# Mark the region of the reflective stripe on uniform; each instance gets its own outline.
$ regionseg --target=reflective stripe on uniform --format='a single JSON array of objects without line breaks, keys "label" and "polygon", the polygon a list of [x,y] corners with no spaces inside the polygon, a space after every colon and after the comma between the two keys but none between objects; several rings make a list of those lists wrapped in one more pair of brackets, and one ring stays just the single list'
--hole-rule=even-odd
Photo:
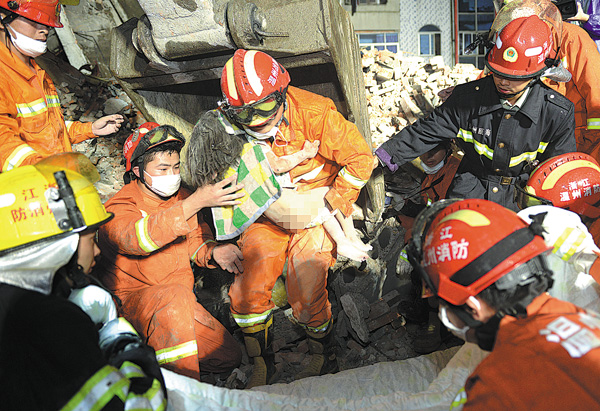
[{"label": "reflective stripe on uniform", "polygon": [[148,231],[148,222],[149,216],[146,216],[139,220],[135,223],[136,231],[136,235],[138,239],[138,243],[141,249],[149,253],[157,250],[160,248],[151,238]]},{"label": "reflective stripe on uniform", "polygon": [[367,181],[366,180],[362,180],[355,176],[354,176],[348,172],[346,167],[343,167],[338,174],[340,176],[343,178],[352,185],[358,188],[361,188],[366,185]]},{"label": "reflective stripe on uniform", "polygon": [[600,129],[600,118],[588,118],[587,121],[587,128],[590,129]]},{"label": "reflective stripe on uniform", "polygon": [[161,365],[173,362],[183,358],[186,358],[192,356],[197,356],[198,352],[198,349],[196,340],[192,340],[187,342],[171,347],[166,348],[156,351],[156,356],[159,364]]},{"label": "reflective stripe on uniform", "polygon": [[568,238],[575,232],[577,236],[574,241],[569,243],[569,249],[565,251],[561,251],[561,260],[568,261],[573,255],[586,238],[586,233],[580,230],[575,231],[574,227],[567,227],[555,242],[553,245],[553,253],[556,254],[565,243]]},{"label": "reflective stripe on uniform", "polygon": [[27,157],[36,153],[33,148],[26,144],[22,144],[14,149],[12,153],[8,157],[5,162],[3,166],[2,171],[8,171],[14,168],[18,168]]},{"label": "reflective stripe on uniform", "polygon": [[136,378],[144,377],[145,375],[141,368],[136,364],[132,363],[128,361],[124,361],[120,368],[121,374],[122,372],[127,379]]},{"label": "reflective stripe on uniform", "polygon": [[519,164],[524,161],[532,161],[536,159],[537,153],[543,153],[546,149],[549,143],[541,141],[536,151],[523,153],[516,157],[512,157],[509,163],[509,167],[513,167]]},{"label": "reflective stripe on uniform", "polygon": [[65,121],[65,123],[67,131],[70,131],[71,126],[74,124],[74,121]]},{"label": "reflective stripe on uniform", "polygon": [[474,139],[471,132],[460,128],[457,137],[468,143],[473,143],[475,151],[479,154],[484,156],[491,160],[493,159],[493,151],[486,145]]},{"label": "reflective stripe on uniform", "polygon": [[457,394],[455,398],[452,402],[449,409],[452,410],[457,410],[462,409],[462,407],[467,401],[467,395],[465,390],[463,386]]},{"label": "reflective stripe on uniform", "polygon": [[[468,143],[472,143],[476,152],[479,154],[484,156],[491,160],[493,160],[494,151],[485,144],[474,139],[471,132],[460,128],[457,137]],[[517,156],[511,158],[509,162],[509,167],[514,167],[525,161],[532,161],[536,158],[538,153],[543,153],[546,149],[549,143],[541,141],[536,151],[522,153]]]},{"label": "reflective stripe on uniform", "polygon": [[[125,410],[152,410],[156,411],[165,410],[167,404],[160,382],[156,379],[154,379],[150,388],[144,394],[137,394],[133,392],[128,392],[125,404]],[[146,377],[146,375],[138,365],[125,360],[120,368],[120,372],[128,379]]]},{"label": "reflective stripe on uniform", "polygon": [[166,409],[167,403],[158,380],[154,379],[152,387],[143,394],[137,394],[133,392],[129,392],[126,400],[124,409],[127,411],[151,411],[161,411]]},{"label": "reflective stripe on uniform", "polygon": [[48,107],[60,107],[60,101],[57,95],[46,95],[45,99],[41,98],[28,103],[16,104],[16,108],[18,113],[16,117],[25,117],[23,118],[32,117],[41,114],[47,111]]},{"label": "reflective stripe on uniform", "polygon": [[58,96],[56,95],[46,95],[46,100],[48,107],[60,107],[60,100]]},{"label": "reflective stripe on uniform", "polygon": [[130,381],[123,376],[117,369],[109,365],[106,365],[95,373],[71,399],[61,410],[68,411],[75,410],[80,411],[99,410],[103,408],[113,397],[117,396],[125,403]]},{"label": "reflective stripe on uniform", "polygon": [[331,320],[328,320],[327,322],[317,327],[312,327],[305,325],[302,326],[312,332],[317,333],[321,333],[326,332],[331,322]]},{"label": "reflective stripe on uniform", "polygon": [[271,308],[265,312],[260,314],[248,314],[244,315],[232,313],[233,318],[240,327],[250,327],[255,325],[261,323],[265,322],[272,310]]}]

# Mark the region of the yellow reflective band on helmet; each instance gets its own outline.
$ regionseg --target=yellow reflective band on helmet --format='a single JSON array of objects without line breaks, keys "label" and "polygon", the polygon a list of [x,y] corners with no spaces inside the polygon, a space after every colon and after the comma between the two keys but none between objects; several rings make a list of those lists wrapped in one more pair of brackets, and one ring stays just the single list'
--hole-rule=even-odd
[{"label": "yellow reflective band on helmet", "polygon": [[156,357],[159,364],[161,365],[173,362],[186,357],[197,356],[198,353],[198,349],[196,340],[192,340],[187,342],[171,347],[166,348],[156,351]]},{"label": "yellow reflective band on helmet", "polygon": [[587,128],[590,129],[600,129],[600,118],[588,118],[587,121]]},{"label": "yellow reflective band on helmet", "polygon": [[438,224],[451,220],[456,220],[461,221],[467,224],[472,227],[476,227],[489,226],[491,223],[489,219],[481,213],[477,211],[473,210],[463,209],[465,210],[459,210],[444,217]]},{"label": "yellow reflective band on helmet", "polygon": [[587,160],[576,160],[565,163],[551,171],[544,181],[542,185],[542,190],[547,190],[553,188],[560,179],[567,173],[575,169],[582,168],[591,168],[599,172],[600,172],[600,168],[595,164]]},{"label": "yellow reflective band on helmet", "polygon": [[533,196],[537,196],[534,188],[530,186],[526,186],[524,189],[525,192],[531,194],[532,196],[522,195],[525,197],[525,208],[542,204],[541,200]]},{"label": "yellow reflective band on helmet", "polygon": [[227,78],[228,93],[233,99],[238,100],[239,98],[235,82],[233,58],[230,58],[227,62],[225,66],[225,70]]},{"label": "yellow reflective band on helmet", "polygon": [[3,166],[2,171],[9,171],[20,166],[26,158],[36,153],[33,148],[26,144],[22,144],[14,149],[12,153],[8,157],[5,162]]},{"label": "yellow reflective band on helmet", "polygon": [[138,243],[141,249],[149,253],[157,250],[160,248],[152,239],[148,231],[148,223],[149,215],[139,220],[135,223],[136,235],[138,239]]},{"label": "yellow reflective band on helmet", "polygon": [[123,376],[117,369],[110,365],[106,365],[95,373],[69,401],[62,409],[62,411],[79,411],[100,410],[115,396],[119,397],[124,403],[126,399],[126,392],[131,382]]},{"label": "yellow reflective band on helmet", "polygon": [[263,313],[259,314],[248,314],[244,315],[232,313],[232,315],[238,326],[246,328],[246,327],[250,327],[255,325],[266,321],[272,310],[271,308]]},{"label": "yellow reflective band on helmet", "polygon": [[465,390],[463,386],[457,394],[453,401],[452,402],[449,409],[452,410],[462,406],[467,402],[467,395]]},{"label": "yellow reflective band on helmet", "polygon": [[354,186],[358,188],[361,188],[365,186],[367,182],[366,180],[358,179],[360,178],[354,176],[348,172],[346,167],[343,167],[338,174],[340,176],[349,183]]}]

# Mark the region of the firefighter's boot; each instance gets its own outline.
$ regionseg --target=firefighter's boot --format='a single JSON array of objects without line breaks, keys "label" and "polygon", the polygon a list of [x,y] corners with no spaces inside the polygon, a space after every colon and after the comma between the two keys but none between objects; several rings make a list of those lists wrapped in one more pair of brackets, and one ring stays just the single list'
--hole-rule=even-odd
[{"label": "firefighter's boot", "polygon": [[244,340],[247,352],[253,363],[253,367],[252,374],[246,385],[246,389],[269,384],[275,381],[277,376],[276,369],[274,362],[274,353],[272,347],[272,331],[273,317],[269,316],[268,320],[264,323],[255,325],[251,327],[243,328]]},{"label": "firefighter's boot", "polygon": [[295,380],[297,380],[308,377],[328,374],[338,372],[338,367],[335,350],[335,342],[332,324],[330,325],[325,333],[318,333],[307,331],[309,348],[309,352],[312,356],[311,360],[307,367],[301,371],[295,376]]}]

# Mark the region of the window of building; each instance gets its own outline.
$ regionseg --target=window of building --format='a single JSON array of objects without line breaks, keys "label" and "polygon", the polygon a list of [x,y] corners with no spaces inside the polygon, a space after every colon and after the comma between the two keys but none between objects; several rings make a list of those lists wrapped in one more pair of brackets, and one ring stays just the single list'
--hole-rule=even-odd
[{"label": "window of building", "polygon": [[387,33],[357,33],[360,47],[365,47],[370,49],[373,48],[378,50],[382,50],[386,49],[397,54],[399,49],[398,36],[398,32],[389,32]]},{"label": "window of building", "polygon": [[419,54],[422,56],[432,56],[441,55],[441,33],[440,29],[436,26],[432,25],[426,25],[419,30]]},{"label": "window of building", "polygon": [[[376,5],[380,4],[382,5],[387,4],[387,0],[356,0],[358,5],[359,4],[372,5]],[[344,0],[344,4],[346,5],[350,5],[352,4],[352,0]]]},{"label": "window of building", "polygon": [[481,69],[484,69],[484,60],[487,49],[481,45],[469,55],[465,54],[465,50],[475,39],[478,34],[487,32],[490,29],[495,16],[493,0],[458,0],[458,35],[459,63],[470,63]]}]

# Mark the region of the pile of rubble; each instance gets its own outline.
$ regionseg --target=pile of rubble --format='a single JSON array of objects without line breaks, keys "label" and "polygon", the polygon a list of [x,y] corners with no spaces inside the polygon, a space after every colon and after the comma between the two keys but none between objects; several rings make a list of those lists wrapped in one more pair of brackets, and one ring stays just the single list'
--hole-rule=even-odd
[{"label": "pile of rubble", "polygon": [[75,145],[74,150],[83,153],[89,158],[99,171],[101,179],[95,186],[100,194],[102,201],[106,201],[122,188],[123,184],[122,176],[125,170],[122,161],[122,148],[125,140],[131,132],[145,121],[142,115],[135,107],[127,95],[114,80],[110,81],[99,81],[92,78],[86,78],[85,81],[75,82],[61,82],[57,87],[65,120],[70,121],[92,122],[106,115],[121,114],[125,119],[119,131],[113,135],[91,139]]},{"label": "pile of rubble", "polygon": [[428,63],[421,57],[404,57],[388,51],[368,50],[362,50],[362,62],[370,120],[371,136],[374,148],[378,146],[387,140],[394,134],[409,124],[430,114],[442,101],[437,94],[444,89],[476,79],[481,71],[471,64],[457,64],[452,68],[445,65],[442,56],[432,57]]}]

